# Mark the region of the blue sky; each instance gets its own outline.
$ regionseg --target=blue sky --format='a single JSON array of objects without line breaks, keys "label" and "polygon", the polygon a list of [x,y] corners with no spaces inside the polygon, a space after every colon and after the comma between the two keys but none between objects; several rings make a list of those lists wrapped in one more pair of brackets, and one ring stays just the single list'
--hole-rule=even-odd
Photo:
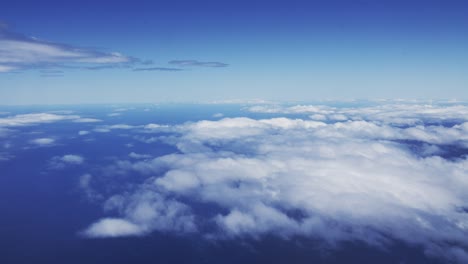
[{"label": "blue sky", "polygon": [[8,1],[2,4],[0,14],[0,104],[35,104],[204,101],[240,99],[304,100],[367,98],[467,99],[468,69],[468,3],[463,1],[331,1],[156,1],[108,2],[80,1],[65,3],[61,1]]}]

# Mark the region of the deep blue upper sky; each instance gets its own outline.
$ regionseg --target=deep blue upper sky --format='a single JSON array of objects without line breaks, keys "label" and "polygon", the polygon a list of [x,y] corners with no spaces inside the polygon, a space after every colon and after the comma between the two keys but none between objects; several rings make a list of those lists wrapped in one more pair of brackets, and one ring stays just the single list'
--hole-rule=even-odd
[{"label": "deep blue upper sky", "polygon": [[468,69],[468,2],[464,1],[331,1],[116,1],[111,2],[83,1],[8,1],[2,4],[0,14],[0,73],[0,104],[41,103],[151,102],[160,101],[201,101],[243,99],[300,100],[363,98],[444,98],[467,99]]}]

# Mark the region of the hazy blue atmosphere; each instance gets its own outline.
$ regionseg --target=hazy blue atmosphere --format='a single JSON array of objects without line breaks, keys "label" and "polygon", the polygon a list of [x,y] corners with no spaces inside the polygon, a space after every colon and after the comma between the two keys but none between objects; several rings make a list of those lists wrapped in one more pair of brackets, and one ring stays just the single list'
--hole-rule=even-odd
[{"label": "hazy blue atmosphere", "polygon": [[468,1],[331,0],[309,1],[17,1],[2,2],[0,9],[0,264],[45,264],[262,263],[275,264],[288,263],[386,263],[391,264],[468,263]]},{"label": "hazy blue atmosphere", "polygon": [[236,100],[258,99],[275,100],[362,99],[396,98],[425,99],[467,99],[468,67],[468,3],[462,0],[380,1],[178,1],[42,1],[19,1],[3,2],[0,13],[0,104],[99,103]]}]

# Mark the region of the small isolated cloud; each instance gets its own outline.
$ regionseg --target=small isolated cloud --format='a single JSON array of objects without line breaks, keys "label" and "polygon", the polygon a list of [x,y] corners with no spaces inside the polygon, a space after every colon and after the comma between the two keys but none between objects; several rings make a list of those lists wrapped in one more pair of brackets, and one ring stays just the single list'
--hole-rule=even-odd
[{"label": "small isolated cloud", "polygon": [[52,138],[39,138],[31,140],[31,143],[35,144],[39,146],[46,146],[51,145],[56,141]]},{"label": "small isolated cloud", "polygon": [[226,67],[230,65],[222,62],[206,62],[195,60],[173,60],[168,62],[168,63],[172,65],[183,66],[189,66],[208,67],[217,68]]},{"label": "small isolated cloud", "polygon": [[90,184],[92,176],[91,174],[83,174],[79,179],[79,187],[83,189],[88,190],[90,188]]},{"label": "small isolated cloud", "polygon": [[52,169],[63,169],[71,165],[79,165],[83,163],[84,162],[84,158],[82,156],[73,154],[66,154],[68,155],[60,156],[56,156],[51,159],[49,163],[49,167]]},{"label": "small isolated cloud", "polygon": [[139,154],[134,152],[130,152],[128,156],[131,158],[136,159],[147,159],[152,157],[151,155],[145,154]]},{"label": "small isolated cloud", "polygon": [[82,164],[84,160],[84,158],[83,157],[78,155],[68,154],[69,155],[65,155],[59,159],[62,161],[69,164]]},{"label": "small isolated cloud", "polygon": [[140,226],[130,222],[124,219],[114,218],[105,218],[95,223],[83,232],[84,235],[88,237],[98,238],[103,237],[109,237],[130,236],[134,236],[141,235],[145,233]]},{"label": "small isolated cloud", "polygon": [[139,126],[135,126],[126,124],[116,124],[114,125],[110,125],[100,126],[94,129],[95,132],[105,133],[109,132],[113,130],[127,130],[136,128]]},{"label": "small isolated cloud", "polygon": [[75,120],[72,122],[81,123],[89,123],[102,122],[102,120],[93,118],[80,118]]},{"label": "small isolated cloud", "polygon": [[88,131],[82,130],[78,132],[78,135],[83,136],[83,135],[87,135],[91,132]]}]

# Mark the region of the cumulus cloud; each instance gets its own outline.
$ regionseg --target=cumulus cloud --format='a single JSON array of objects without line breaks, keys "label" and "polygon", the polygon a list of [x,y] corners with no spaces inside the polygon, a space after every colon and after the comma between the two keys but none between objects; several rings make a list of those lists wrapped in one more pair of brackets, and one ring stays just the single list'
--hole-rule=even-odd
[{"label": "cumulus cloud", "polygon": [[39,146],[46,146],[51,145],[56,141],[52,138],[39,138],[31,140],[31,143],[35,144]]},{"label": "cumulus cloud", "polygon": [[79,165],[83,163],[84,162],[84,158],[82,156],[73,154],[66,154],[68,155],[60,156],[56,156],[52,158],[49,164],[50,168],[55,169],[64,169],[66,166],[71,165]]},{"label": "cumulus cloud", "polygon": [[105,205],[106,210],[116,210],[124,214],[125,218],[113,219],[105,218],[100,220],[87,228],[83,233],[89,237],[103,237],[130,236],[146,234],[154,230],[165,231],[173,231],[185,233],[191,233],[196,231],[195,220],[188,206],[175,200],[164,197],[153,190],[151,186],[142,187],[138,192],[130,195],[117,195],[108,199]]},{"label": "cumulus cloud", "polygon": [[123,219],[113,218],[105,218],[95,223],[88,228],[83,234],[89,237],[113,237],[135,235],[140,235],[144,233],[140,226]]},{"label": "cumulus cloud", "polygon": [[[115,212],[124,225],[121,235],[142,235],[153,231],[200,232],[206,236],[227,239],[235,237],[258,237],[268,233],[284,237],[303,236],[319,239],[333,245],[345,241],[360,241],[379,247],[388,245],[394,239],[422,247],[428,255],[462,263],[468,261],[468,215],[466,211],[468,199],[468,126],[464,106],[433,107],[425,106],[396,106],[394,111],[389,107],[342,109],[337,108],[296,106],[283,109],[307,114],[304,118],[279,117],[259,120],[245,117],[229,118],[213,121],[206,120],[172,126],[173,137],[159,138],[178,148],[178,152],[147,160],[117,161],[111,170],[138,172],[149,177],[138,186],[108,198],[103,208]],[[91,225],[86,233],[93,237],[120,235],[118,231],[101,224],[104,218]],[[443,153],[455,147],[462,149],[455,157],[448,157]],[[313,114],[325,115],[327,121],[309,118]],[[201,204],[211,209],[203,210],[196,204]]]},{"label": "cumulus cloud", "polygon": [[66,163],[73,164],[82,164],[84,160],[84,158],[78,155],[68,154],[69,155],[64,155],[64,156],[60,158],[60,160]]}]

